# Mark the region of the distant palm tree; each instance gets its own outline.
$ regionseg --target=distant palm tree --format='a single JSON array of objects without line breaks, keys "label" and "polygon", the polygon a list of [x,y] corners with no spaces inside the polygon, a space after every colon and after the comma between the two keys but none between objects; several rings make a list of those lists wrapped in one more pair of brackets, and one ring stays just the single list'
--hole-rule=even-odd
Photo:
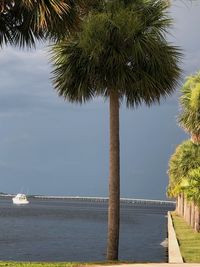
[{"label": "distant palm tree", "polygon": [[179,124],[187,133],[191,134],[191,141],[184,142],[184,143],[177,147],[176,151],[172,156],[169,163],[169,171],[168,171],[170,179],[168,189],[168,195],[172,197],[176,197],[177,199],[176,203],[177,203],[176,211],[179,215],[183,216],[188,223],[198,232],[200,228],[199,212],[200,202],[198,201],[199,187],[200,176],[197,176],[200,174],[199,170],[200,164],[200,71],[194,75],[188,77],[182,89],[182,94],[180,98],[181,110],[179,117]]},{"label": "distant palm tree", "polygon": [[[22,47],[27,46],[34,46],[36,41],[39,40],[48,38],[56,40],[68,32],[75,29],[79,23],[78,7],[73,0],[4,0],[0,0],[0,46],[9,44]],[[78,3],[78,0],[75,2]]]},{"label": "distant palm tree", "polygon": [[199,167],[195,169],[191,169],[189,173],[188,174],[187,179],[183,179],[186,181],[184,181],[185,183],[183,189],[185,197],[188,200],[189,204],[189,213],[187,217],[186,215],[186,221],[197,231],[199,231],[200,229],[200,219],[199,215],[200,207],[200,165],[199,163]]},{"label": "distant palm tree", "polygon": [[185,190],[188,197],[188,199],[190,199],[200,206],[200,167],[199,167],[195,169],[191,169],[191,170],[188,174],[187,184],[186,186],[186,190]]},{"label": "distant palm tree", "polygon": [[182,190],[183,185],[183,181],[187,180],[189,176],[189,172],[200,167],[200,146],[195,144],[189,140],[185,141],[177,147],[174,153],[171,157],[169,163],[169,167],[168,172],[170,180],[169,185],[168,191],[168,195],[171,197],[176,197]]},{"label": "distant palm tree", "polygon": [[128,107],[136,107],[144,103],[149,106],[172,93],[177,85],[177,81],[180,75],[180,70],[178,63],[181,55],[178,49],[167,42],[165,35],[172,22],[167,13],[168,6],[166,1],[152,0],[147,1],[141,0],[112,0],[110,1],[105,1],[102,10],[91,12],[84,20],[81,31],[64,40],[53,47],[52,54],[52,60],[54,65],[53,76],[53,82],[58,94],[71,102],[83,103],[97,96],[102,96],[109,99],[110,103],[110,163],[109,186],[108,242],[107,255],[108,260],[118,260],[118,255],[119,231],[120,177],[119,112],[120,104],[124,99]]},{"label": "distant palm tree", "polygon": [[182,96],[180,97],[180,101],[182,109],[179,116],[179,121],[180,125],[186,132],[190,133],[192,137],[192,141],[197,144],[200,144],[200,72],[199,72],[194,75],[188,77],[182,89]]},{"label": "distant palm tree", "polygon": [[199,220],[197,215],[195,219],[195,214],[199,213],[200,201],[199,203],[198,193],[200,189],[197,179],[200,181],[200,176],[198,177],[200,165],[200,145],[195,143],[190,140],[187,140],[177,147],[175,153],[171,157],[169,163],[169,168],[168,172],[169,176],[168,197],[177,197],[177,205],[176,212],[180,215],[184,217],[188,223],[198,231],[199,231]]}]

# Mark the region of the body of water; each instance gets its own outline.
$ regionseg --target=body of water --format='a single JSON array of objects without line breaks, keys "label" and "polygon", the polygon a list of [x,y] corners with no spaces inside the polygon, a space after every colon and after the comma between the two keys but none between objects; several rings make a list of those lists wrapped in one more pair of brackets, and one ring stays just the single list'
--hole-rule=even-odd
[{"label": "body of water", "polygon": [[[107,219],[107,203],[103,202],[95,202],[75,200],[49,200],[31,199],[29,205],[19,206],[13,205],[11,199],[0,199],[0,260],[33,261],[101,261],[106,259]],[[160,244],[167,238],[167,211],[171,207],[137,205],[124,203],[121,206],[120,252],[120,260],[126,260],[140,262],[165,262],[167,259],[167,249]]]}]

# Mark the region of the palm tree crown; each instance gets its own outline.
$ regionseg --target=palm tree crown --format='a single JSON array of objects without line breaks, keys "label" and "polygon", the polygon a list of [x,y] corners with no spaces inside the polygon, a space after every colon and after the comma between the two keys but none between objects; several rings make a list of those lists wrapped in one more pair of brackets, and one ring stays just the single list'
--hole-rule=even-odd
[{"label": "palm tree crown", "polygon": [[200,206],[200,167],[193,169],[188,173],[188,184],[185,191],[186,191],[187,198],[193,201],[199,206]]},{"label": "palm tree crown", "polygon": [[200,143],[200,71],[196,74],[188,77],[186,82],[182,88],[182,96],[180,97],[180,101],[182,109],[180,114],[179,117],[179,122],[181,127],[187,132],[191,134],[194,142]]},{"label": "palm tree crown", "polygon": [[91,13],[84,22],[82,27],[82,31],[54,46],[53,50],[54,72],[54,84],[59,93],[70,101],[83,102],[91,98],[95,95],[109,96],[111,90],[117,90],[121,99],[125,98],[128,106],[135,106],[143,102],[149,105],[156,101],[159,102],[161,96],[165,96],[171,94],[175,87],[180,74],[180,70],[177,64],[180,57],[180,53],[178,49],[167,43],[165,36],[166,31],[171,24],[171,19],[168,18],[166,11],[167,6],[164,1],[147,1],[145,5],[140,1],[113,1],[105,3],[104,12],[95,13]]},{"label": "palm tree crown", "polygon": [[187,140],[177,147],[175,152],[174,153],[171,157],[169,163],[169,168],[168,172],[170,181],[169,182],[168,192],[168,196],[172,197],[176,197],[182,190],[182,183],[184,179],[188,180],[190,171],[196,169],[200,167],[200,146],[195,144],[189,140]]},{"label": "palm tree crown", "polygon": [[36,0],[38,1],[30,0],[15,0],[11,1],[5,0],[0,0],[0,46],[9,44],[13,45],[17,45],[21,47],[28,46],[34,46],[36,41],[47,37],[56,40],[71,30],[77,27],[78,21],[78,14],[77,7],[74,0]]}]

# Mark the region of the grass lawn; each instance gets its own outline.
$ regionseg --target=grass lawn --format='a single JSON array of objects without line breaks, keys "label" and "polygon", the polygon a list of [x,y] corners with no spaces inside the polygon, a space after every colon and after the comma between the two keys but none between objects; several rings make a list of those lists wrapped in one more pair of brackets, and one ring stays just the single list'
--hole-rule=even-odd
[{"label": "grass lawn", "polygon": [[[72,262],[48,262],[16,262],[12,261],[8,262],[4,261],[0,261],[0,267],[90,267],[96,265],[102,266],[107,265],[121,264],[122,262],[118,261],[118,262],[97,262],[84,263]],[[128,262],[123,262],[123,263],[127,263]]]},{"label": "grass lawn", "polygon": [[200,233],[197,233],[189,226],[187,224],[182,218],[172,213],[172,217],[175,230],[179,243],[182,256],[185,262],[190,263],[200,263]]},{"label": "grass lawn", "polygon": [[48,263],[44,262],[42,263],[38,263],[32,262],[34,263],[24,262],[2,262],[4,261],[0,262],[0,267],[75,267],[83,265],[82,266],[85,264],[71,263]]}]

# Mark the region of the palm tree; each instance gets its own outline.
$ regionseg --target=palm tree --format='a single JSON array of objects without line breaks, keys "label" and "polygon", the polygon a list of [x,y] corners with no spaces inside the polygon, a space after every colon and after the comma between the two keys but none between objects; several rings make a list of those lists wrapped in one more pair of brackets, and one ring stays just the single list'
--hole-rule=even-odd
[{"label": "palm tree", "polygon": [[182,186],[182,181],[188,177],[188,173],[193,169],[195,169],[199,167],[200,163],[200,147],[189,140],[185,141],[177,147],[174,153],[171,157],[169,163],[169,167],[168,172],[170,180],[169,185],[168,191],[168,195],[171,197],[176,197],[182,190],[183,184]]},{"label": "palm tree", "polygon": [[171,197],[176,197],[179,192],[181,192],[182,188],[182,181],[188,177],[188,173],[193,169],[195,169],[199,167],[200,161],[200,147],[189,140],[185,141],[177,147],[174,153],[171,157],[169,163],[169,167],[168,172],[170,180],[169,185],[168,191],[168,195]]},{"label": "palm tree", "polygon": [[187,132],[191,134],[192,140],[195,144],[200,144],[200,72],[199,72],[194,75],[188,77],[182,89],[182,96],[180,97],[180,101],[182,109],[180,114],[179,117],[179,122],[181,127]]},{"label": "palm tree", "polygon": [[48,38],[55,40],[66,34],[71,31],[77,29],[77,25],[79,24],[79,18],[77,1],[69,0],[0,0],[0,46],[9,44],[22,47],[26,46],[30,47],[35,45],[35,41]]},{"label": "palm tree", "polygon": [[[182,88],[182,94],[180,98],[181,110],[179,117],[179,124],[187,133],[191,134],[191,139],[194,144],[200,145],[200,71],[194,75],[188,77],[185,84]],[[183,191],[178,196],[178,202],[182,204],[177,206],[182,206],[184,200],[184,207],[186,207],[185,215],[187,213],[191,214],[190,223],[186,215],[186,220],[197,230],[199,229],[199,225],[196,218],[199,218],[199,215],[196,216],[194,213],[199,214],[198,206],[195,207],[195,196],[192,197],[192,191],[194,193],[194,189],[193,191],[190,190],[191,186],[187,186],[183,195]],[[187,178],[188,183],[191,183],[192,180],[188,173]],[[186,205],[188,197],[190,200],[190,205]],[[179,209],[177,214],[184,215]],[[191,154],[195,151],[192,149],[188,152]],[[188,168],[192,164],[188,161]],[[180,175],[179,178],[184,179]],[[190,157],[189,155],[187,162]],[[177,182],[174,183],[177,185]]]},{"label": "palm tree", "polygon": [[81,31],[73,35],[52,47],[53,76],[53,81],[55,88],[60,96],[71,102],[83,103],[97,96],[102,96],[110,100],[110,160],[109,185],[108,237],[107,260],[118,260],[120,196],[120,164],[119,115],[120,103],[125,100],[127,107],[136,107],[144,103],[149,106],[155,102],[159,103],[160,99],[169,95],[173,92],[180,74],[180,69],[178,63],[181,55],[179,50],[167,42],[165,35],[172,22],[167,13],[168,6],[165,1],[153,0],[146,1],[142,0],[113,0],[104,2],[103,8],[98,11],[90,12],[83,22]]},{"label": "palm tree", "polygon": [[188,174],[188,179],[187,192],[188,198],[192,200],[197,204],[200,206],[200,165],[199,163],[199,167],[195,169],[191,169],[191,170]]},{"label": "palm tree", "polygon": [[197,223],[198,217],[194,214],[198,212],[197,194],[195,190],[195,186],[197,187],[196,189],[198,192],[198,183],[194,180],[198,177],[195,170],[199,170],[200,164],[200,146],[192,141],[188,140],[183,142],[182,144],[177,147],[175,153],[171,157],[169,163],[169,168],[168,172],[170,180],[168,190],[168,197],[177,197],[177,204],[178,208],[176,210],[177,213],[185,218],[188,223],[194,228],[196,224],[196,231],[198,229],[197,226],[200,223]]},{"label": "palm tree", "polygon": [[187,180],[185,183],[184,189],[184,193],[187,199],[189,200],[190,204],[190,221],[188,220],[187,222],[197,231],[199,231],[200,229],[200,216],[199,212],[200,204],[200,165],[199,163],[199,167],[195,169],[191,169],[188,173]]}]

